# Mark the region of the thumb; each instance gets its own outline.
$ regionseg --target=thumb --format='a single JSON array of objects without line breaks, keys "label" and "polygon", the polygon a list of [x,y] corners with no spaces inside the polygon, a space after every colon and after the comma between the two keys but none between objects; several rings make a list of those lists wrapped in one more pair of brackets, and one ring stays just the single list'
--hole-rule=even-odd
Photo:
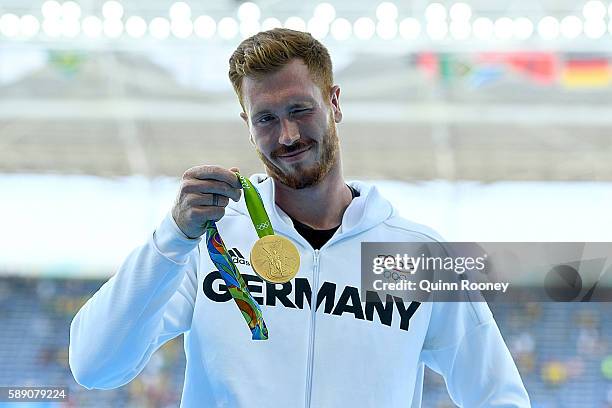
[{"label": "thumb", "polygon": [[[242,183],[239,178],[238,175],[236,180],[237,182],[237,188],[242,188]],[[232,167],[228,170],[235,173],[239,173],[239,169],[236,167]]]}]

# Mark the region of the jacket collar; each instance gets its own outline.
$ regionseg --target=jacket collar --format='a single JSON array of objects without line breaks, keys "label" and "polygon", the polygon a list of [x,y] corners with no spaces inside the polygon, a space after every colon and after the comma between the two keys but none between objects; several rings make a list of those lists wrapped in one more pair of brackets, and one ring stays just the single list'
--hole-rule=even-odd
[{"label": "jacket collar", "polygon": [[[381,195],[377,188],[373,185],[359,181],[349,181],[349,185],[358,191],[360,195],[351,201],[343,216],[341,227],[330,241],[350,236],[367,230],[381,223],[394,214],[394,209],[389,201]],[[248,178],[258,190],[275,231],[300,241],[305,241],[294,228],[291,218],[280,208],[275,203],[275,188],[272,178],[265,174],[257,173]],[[248,212],[243,195],[234,208],[241,213],[248,216]]]}]

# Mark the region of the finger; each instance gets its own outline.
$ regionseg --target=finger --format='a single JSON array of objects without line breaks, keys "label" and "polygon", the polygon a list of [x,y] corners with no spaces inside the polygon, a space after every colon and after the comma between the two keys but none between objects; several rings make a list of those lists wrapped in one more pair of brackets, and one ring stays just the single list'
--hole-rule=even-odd
[{"label": "finger", "polygon": [[[239,173],[240,171],[238,167],[231,167],[229,170],[234,173]],[[242,188],[242,184],[238,178],[237,176],[238,184],[241,186],[238,188]]]},{"label": "finger", "polygon": [[235,201],[239,201],[241,194],[241,190],[233,187],[224,182],[213,180],[207,180],[191,179],[183,182],[182,189],[183,193],[212,194],[219,194],[229,198]]},{"label": "finger", "polygon": [[237,202],[239,201],[241,197],[242,191],[243,190],[239,189],[238,188],[237,193],[238,191],[237,198],[234,199],[232,196],[232,199],[233,201]]},{"label": "finger", "polygon": [[197,166],[191,168],[186,171],[183,177],[186,178],[193,178],[201,180],[216,180],[224,182],[235,188],[240,188],[241,185],[235,173],[222,167],[214,165],[203,165]]},{"label": "finger", "polygon": [[218,221],[223,217],[225,213],[225,207],[219,207],[207,206],[205,207],[196,207],[192,208],[191,213],[193,219],[204,220],[209,220]]},{"label": "finger", "polygon": [[225,196],[218,194],[190,194],[188,199],[190,205],[195,206],[213,206],[224,207],[229,204],[229,198]]}]

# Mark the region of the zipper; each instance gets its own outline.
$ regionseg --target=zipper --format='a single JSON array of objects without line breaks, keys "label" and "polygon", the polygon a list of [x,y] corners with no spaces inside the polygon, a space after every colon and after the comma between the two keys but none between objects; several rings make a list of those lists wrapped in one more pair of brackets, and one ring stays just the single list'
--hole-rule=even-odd
[{"label": "zipper", "polygon": [[313,377],[314,351],[314,342],[316,319],[318,285],[319,269],[319,251],[317,248],[314,252],[313,267],[313,281],[311,297],[311,321],[309,333],[309,345],[307,363],[305,402],[305,408],[310,408],[311,404],[312,385]]},{"label": "zipper", "polygon": [[[307,358],[307,371],[305,397],[305,408],[310,408],[311,404],[314,358],[314,341],[316,325],[316,316],[319,274],[320,267],[319,263],[320,249],[314,249],[313,266],[313,276],[311,300],[311,321],[309,333],[309,346]],[[331,245],[353,236],[355,234],[350,234],[352,235],[340,237],[335,240],[332,238],[321,247],[321,250]]]}]

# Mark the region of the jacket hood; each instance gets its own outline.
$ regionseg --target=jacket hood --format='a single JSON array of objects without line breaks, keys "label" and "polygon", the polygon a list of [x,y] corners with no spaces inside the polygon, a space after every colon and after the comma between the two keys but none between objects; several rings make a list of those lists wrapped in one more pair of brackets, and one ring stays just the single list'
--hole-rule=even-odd
[{"label": "jacket hood", "polygon": [[[344,213],[340,229],[336,235],[345,237],[365,231],[383,222],[392,216],[395,211],[390,202],[380,194],[379,190],[374,185],[358,181],[346,182],[361,194],[352,200]],[[294,228],[291,218],[280,208],[275,203],[275,187],[272,178],[266,174],[256,173],[248,178],[253,183],[260,193],[266,210],[276,232],[295,237],[298,233]],[[244,194],[238,203],[232,203],[231,208],[244,215],[249,216],[244,199]]]}]

